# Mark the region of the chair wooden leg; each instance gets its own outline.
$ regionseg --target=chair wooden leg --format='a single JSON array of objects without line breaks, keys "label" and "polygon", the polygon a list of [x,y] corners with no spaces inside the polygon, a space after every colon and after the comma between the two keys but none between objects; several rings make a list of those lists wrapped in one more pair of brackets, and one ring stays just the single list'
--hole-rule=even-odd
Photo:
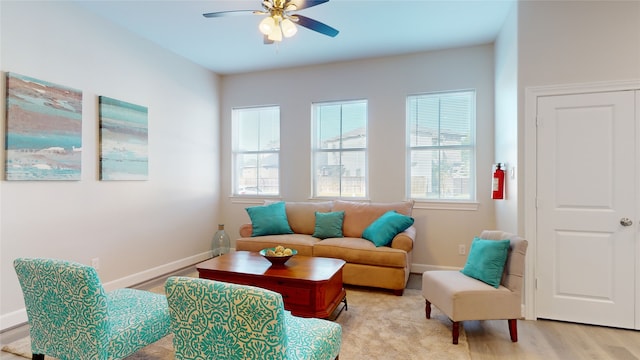
[{"label": "chair wooden leg", "polygon": [[452,343],[457,345],[458,344],[459,332],[459,328],[460,322],[456,321],[455,320],[452,324]]},{"label": "chair wooden leg", "polygon": [[45,359],[45,355],[43,354],[32,354],[32,360],[43,360]]},{"label": "chair wooden leg", "polygon": [[425,300],[425,310],[426,318],[429,319],[431,318],[431,303],[427,300]]},{"label": "chair wooden leg", "polygon": [[518,341],[517,328],[517,319],[509,319],[508,321],[509,329],[511,340],[512,342],[516,342]]},{"label": "chair wooden leg", "polygon": [[[452,321],[452,340],[453,344],[458,344],[459,332],[459,327],[460,323],[456,321]],[[431,303],[427,300],[425,298],[425,310],[426,318],[429,319],[431,318]]]}]

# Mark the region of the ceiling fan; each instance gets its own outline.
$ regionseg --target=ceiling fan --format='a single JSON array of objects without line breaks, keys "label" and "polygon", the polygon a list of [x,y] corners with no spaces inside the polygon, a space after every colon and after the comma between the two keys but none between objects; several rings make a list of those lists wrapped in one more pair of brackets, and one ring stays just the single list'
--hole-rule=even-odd
[{"label": "ceiling fan", "polygon": [[282,41],[282,37],[292,37],[297,31],[296,24],[309,29],[334,38],[339,32],[338,30],[321,22],[302,15],[291,13],[296,11],[315,6],[328,2],[330,0],[265,0],[261,2],[263,10],[236,10],[206,13],[202,14],[205,18],[211,18],[238,15],[243,15],[249,13],[260,15],[269,15],[260,22],[259,27],[260,31],[264,34],[264,43],[269,44]]}]

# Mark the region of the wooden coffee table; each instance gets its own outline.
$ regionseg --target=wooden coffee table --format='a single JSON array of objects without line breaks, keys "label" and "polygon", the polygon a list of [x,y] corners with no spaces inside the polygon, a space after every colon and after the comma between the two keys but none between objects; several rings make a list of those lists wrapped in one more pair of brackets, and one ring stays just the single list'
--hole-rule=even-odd
[{"label": "wooden coffee table", "polygon": [[202,262],[196,266],[200,278],[215,280],[264,288],[280,293],[283,298],[285,309],[289,310],[293,315],[305,317],[328,318],[342,301],[346,304],[346,293],[342,281],[342,271],[345,261],[338,259],[295,255],[281,267],[274,266],[266,259],[256,252],[236,251]]}]

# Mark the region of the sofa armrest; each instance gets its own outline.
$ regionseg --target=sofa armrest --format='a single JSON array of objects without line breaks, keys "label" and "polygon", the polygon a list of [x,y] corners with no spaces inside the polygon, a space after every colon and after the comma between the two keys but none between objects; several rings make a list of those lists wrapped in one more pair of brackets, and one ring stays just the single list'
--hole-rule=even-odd
[{"label": "sofa armrest", "polygon": [[251,222],[246,224],[242,224],[239,229],[240,237],[251,237],[253,231]]},{"label": "sofa armrest", "polygon": [[392,248],[400,249],[408,252],[412,251],[413,245],[415,239],[416,233],[416,229],[413,225],[404,231],[396,235],[393,239],[391,245]]}]

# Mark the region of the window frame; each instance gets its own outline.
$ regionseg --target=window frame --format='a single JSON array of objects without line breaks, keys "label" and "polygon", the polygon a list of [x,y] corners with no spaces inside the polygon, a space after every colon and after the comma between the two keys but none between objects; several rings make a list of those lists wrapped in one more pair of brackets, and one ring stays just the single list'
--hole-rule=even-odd
[{"label": "window frame", "polygon": [[[259,105],[255,106],[251,106],[233,107],[231,119],[232,124],[231,127],[232,138],[231,143],[231,174],[232,178],[231,185],[231,196],[245,198],[276,198],[281,196],[281,170],[279,165],[281,156],[281,109],[280,105]],[[278,128],[278,146],[276,150],[272,149],[266,150],[239,150],[239,128],[239,112],[244,110],[277,110]],[[241,177],[239,173],[239,157],[246,155],[255,155],[259,156],[263,155],[276,154],[278,161],[278,168],[277,173],[278,179],[277,184],[279,190],[274,194],[260,193],[260,186],[256,186],[256,193],[240,194],[241,187],[239,183]],[[260,178],[259,170],[256,170],[256,181],[259,182]]]},{"label": "window frame", "polygon": [[[337,199],[360,200],[367,200],[369,197],[369,175],[368,154],[369,150],[368,141],[369,113],[369,101],[366,99],[354,99],[350,100],[336,100],[313,102],[311,106],[311,124],[312,128],[311,135],[311,198],[322,199]],[[362,103],[365,109],[364,116],[364,147],[356,147],[324,149],[321,146],[319,136],[319,128],[318,107],[330,105],[339,105],[341,106]],[[322,153],[334,153],[339,152],[341,160],[343,154],[362,152],[364,157],[364,161],[363,165],[364,169],[363,179],[364,189],[362,196],[344,196],[343,189],[344,185],[342,181],[344,176],[340,175],[339,192],[337,196],[325,195],[321,195],[317,193],[318,181],[316,168],[318,167],[317,161],[318,155]],[[344,135],[342,124],[344,119],[341,114],[340,123],[340,132],[341,142]]]},{"label": "window frame", "polygon": [[[468,210],[477,210],[478,206],[477,199],[477,133],[476,129],[477,125],[477,93],[476,89],[456,89],[458,90],[437,91],[406,95],[406,114],[405,118],[406,134],[406,197],[415,201],[418,208],[433,209]],[[413,99],[420,97],[438,97],[458,94],[467,94],[471,96],[470,108],[471,107],[469,123],[469,136],[470,140],[468,145],[428,145],[412,146],[411,141],[412,122],[410,105]],[[459,199],[448,197],[444,197],[440,188],[438,198],[416,197],[412,196],[412,177],[413,173],[412,162],[412,156],[414,151],[419,150],[469,150],[469,199]],[[441,129],[440,125],[442,121],[440,114],[438,117],[438,128]],[[438,167],[441,163],[441,160],[439,160]]]}]

